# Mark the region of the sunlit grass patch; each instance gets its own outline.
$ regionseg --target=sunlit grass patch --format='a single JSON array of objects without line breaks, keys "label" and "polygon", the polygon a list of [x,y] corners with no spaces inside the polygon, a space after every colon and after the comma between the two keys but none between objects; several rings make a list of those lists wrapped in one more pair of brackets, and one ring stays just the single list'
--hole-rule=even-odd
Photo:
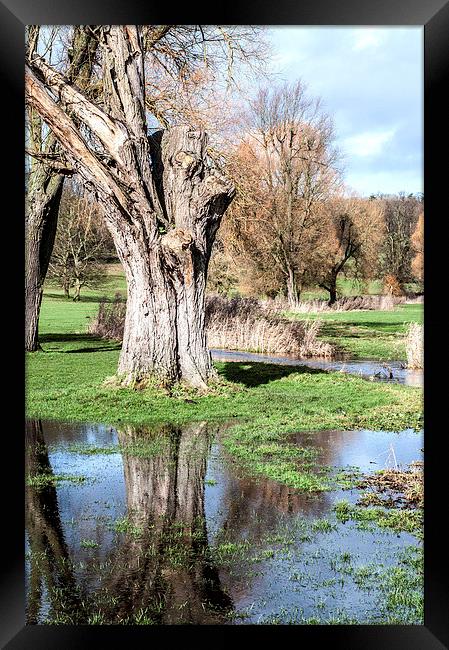
[{"label": "sunlit grass patch", "polygon": [[27,476],[26,481],[28,486],[38,490],[43,489],[50,486],[55,487],[58,483],[66,481],[71,483],[80,484],[84,483],[89,479],[85,476],[81,475],[58,474],[54,474],[51,472],[43,472],[36,474]]},{"label": "sunlit grass patch", "polygon": [[126,515],[117,519],[113,524],[113,530],[117,533],[124,533],[130,535],[134,537],[140,537],[143,532],[143,526],[140,526],[133,522],[129,516]]},{"label": "sunlit grass patch", "polygon": [[355,506],[346,501],[339,501],[334,506],[334,510],[338,521],[345,523],[349,520],[362,523],[371,522],[382,528],[386,528],[391,529],[397,532],[408,532],[418,537],[422,537],[423,525],[423,515],[422,510],[403,510],[393,509],[388,510],[381,508]]}]

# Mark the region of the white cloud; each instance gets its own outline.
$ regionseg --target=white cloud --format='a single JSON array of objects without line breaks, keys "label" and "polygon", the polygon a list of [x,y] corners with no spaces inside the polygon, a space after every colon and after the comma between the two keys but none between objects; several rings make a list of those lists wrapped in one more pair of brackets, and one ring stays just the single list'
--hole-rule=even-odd
[{"label": "white cloud", "polygon": [[384,33],[379,30],[373,29],[361,29],[356,31],[355,36],[355,41],[352,49],[355,51],[359,51],[368,48],[375,48],[379,47],[384,39]]},{"label": "white cloud", "polygon": [[364,196],[380,193],[387,193],[395,194],[400,192],[411,193],[423,192],[423,177],[419,170],[406,172],[408,171],[395,170],[392,174],[391,170],[363,173],[351,172],[346,175],[346,185]]},{"label": "white cloud", "polygon": [[422,191],[422,129],[423,79],[423,27],[340,27],[277,27],[268,29],[274,50],[279,56],[274,83],[285,79],[292,82],[300,78],[305,82],[310,95],[322,97],[324,110],[334,117],[336,131],[336,144],[344,156],[345,177],[355,190],[367,195],[380,191]]},{"label": "white cloud", "polygon": [[345,139],[343,142],[343,148],[349,155],[366,157],[377,155],[381,153],[385,145],[391,141],[397,129],[391,129],[386,131],[372,132],[366,132],[355,135]]}]

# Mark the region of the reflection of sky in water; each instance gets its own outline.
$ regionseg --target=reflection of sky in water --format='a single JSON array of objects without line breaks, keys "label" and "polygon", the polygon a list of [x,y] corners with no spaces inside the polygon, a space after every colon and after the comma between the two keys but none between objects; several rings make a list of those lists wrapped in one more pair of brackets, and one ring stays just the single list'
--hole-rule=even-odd
[{"label": "reflection of sky in water", "polygon": [[[230,595],[238,612],[250,609],[252,613],[242,622],[255,623],[285,607],[292,615],[319,616],[322,603],[326,603],[326,615],[345,610],[354,616],[377,613],[376,592],[359,590],[348,578],[339,584],[333,562],[344,552],[351,553],[351,566],[358,568],[379,562],[385,567],[397,563],[397,553],[406,546],[417,542],[411,535],[376,529],[376,534],[357,529],[354,521],[339,525],[330,532],[314,532],[308,539],[313,521],[324,518],[336,522],[332,507],[338,499],[357,500],[357,490],[328,492],[308,497],[276,482],[246,478],[222,451],[219,436],[215,435],[208,459],[204,490],[204,507],[209,545],[213,547],[225,543],[251,542],[253,560],[236,558],[231,567],[224,564],[219,573],[222,586]],[[88,591],[99,587],[99,578],[92,566],[95,561],[104,562],[121,544],[122,537],[112,531],[113,522],[126,513],[126,489],[122,454],[88,455],[66,451],[70,445],[110,446],[118,444],[117,431],[107,426],[51,423],[43,423],[45,441],[49,449],[49,459],[55,474],[81,475],[89,477],[85,484],[57,483],[57,495],[60,517],[71,560],[86,563],[76,569],[77,578]],[[318,449],[323,464],[341,467],[358,466],[363,471],[374,471],[393,464],[392,448],[397,464],[404,465],[422,458],[423,435],[410,431],[395,433],[364,431],[297,433],[291,439],[302,446],[310,445]],[[82,539],[97,542],[98,548],[85,549],[80,546]],[[152,481],[157,477],[148,477],[148,486]],[[286,546],[281,539],[289,540]]]},{"label": "reflection of sky in water", "polygon": [[[102,425],[80,424],[67,424],[56,422],[44,423],[45,441],[49,449],[49,458],[55,475],[83,476],[87,478],[85,483],[74,484],[69,481],[63,481],[57,484],[57,494],[60,518],[63,525],[65,539],[70,551],[72,559],[76,562],[92,560],[104,561],[115,546],[115,536],[112,527],[113,522],[126,513],[126,496],[121,453],[102,455],[90,455],[68,452],[65,448],[73,445],[102,446],[107,447],[118,444],[117,432],[113,429]],[[99,546],[93,549],[86,549],[81,546],[82,539],[96,542]],[[93,574],[87,577],[95,583],[97,578]]]},{"label": "reflection of sky in water", "polygon": [[311,446],[323,451],[321,455],[327,456],[327,450],[332,449],[332,461],[327,461],[339,467],[352,466],[358,466],[362,472],[367,472],[407,465],[416,460],[422,460],[424,440],[423,432],[417,433],[413,430],[407,430],[400,433],[378,432],[364,430],[360,431],[326,431],[310,433],[299,433],[292,436],[292,440],[303,446]]},{"label": "reflection of sky in water", "polygon": [[[212,448],[207,477],[218,481],[216,486],[206,486],[206,500],[205,505],[210,543],[256,541],[261,545],[262,560],[239,570],[233,566],[232,578],[228,569],[221,570],[220,576],[224,585],[230,592],[239,611],[251,608],[252,615],[246,622],[256,623],[273,614],[283,605],[294,615],[316,616],[323,602],[335,613],[341,608],[355,616],[362,616],[373,607],[373,594],[352,588],[348,580],[342,584],[334,584],[332,590],[322,588],[322,583],[335,581],[336,574],[332,567],[333,560],[344,552],[351,553],[351,566],[357,569],[377,562],[387,567],[396,563],[396,556],[405,546],[417,544],[415,538],[407,533],[398,534],[387,530],[377,530],[376,535],[358,529],[354,521],[338,525],[336,530],[315,536],[309,541],[301,540],[305,522],[311,523],[318,518],[335,521],[332,509],[335,502],[344,499],[354,503],[359,495],[358,490],[344,490],[291,500],[289,511],[282,510],[274,499],[269,499],[267,485],[277,486],[274,482],[259,481],[259,487],[252,481],[238,479],[225,467],[217,445]],[[359,432],[319,432],[311,434],[295,434],[298,443],[322,448],[325,461],[340,467],[359,465],[363,472],[380,469],[393,444],[398,464],[407,464],[422,457],[423,436],[412,431],[395,434],[382,432],[363,431]],[[280,530],[291,542],[286,553],[275,551],[280,547],[269,534]],[[264,552],[275,552],[273,558],[263,558]],[[249,582],[245,578],[245,572],[255,573]],[[229,532],[224,539],[221,534],[224,525]],[[376,459],[379,464],[373,465],[369,462]]]},{"label": "reflection of sky in water", "polygon": [[[367,378],[372,378],[377,381],[385,381],[419,387],[423,385],[423,371],[402,368],[400,361],[391,361],[385,365],[382,361],[370,360],[326,360],[306,358],[302,359],[281,356],[237,351],[213,349],[211,350],[213,359],[219,361],[252,362],[278,363],[288,365],[300,365],[323,370],[334,370],[341,371]],[[390,368],[394,377],[388,376]]]}]

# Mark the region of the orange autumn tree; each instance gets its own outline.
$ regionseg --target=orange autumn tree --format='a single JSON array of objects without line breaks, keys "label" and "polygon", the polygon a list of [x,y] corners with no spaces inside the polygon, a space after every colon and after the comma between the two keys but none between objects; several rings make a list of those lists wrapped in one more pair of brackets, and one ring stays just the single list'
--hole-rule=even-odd
[{"label": "orange autumn tree", "polygon": [[320,231],[319,246],[314,255],[315,269],[310,269],[310,276],[323,288],[329,292],[329,305],[335,303],[337,299],[337,282],[339,275],[350,267],[352,275],[359,278],[368,279],[375,277],[378,267],[378,260],[384,234],[383,203],[379,200],[370,200],[351,196],[334,198],[324,203],[321,207]]},{"label": "orange autumn tree", "polygon": [[412,263],[412,270],[414,275],[419,282],[423,282],[424,278],[424,213],[420,212],[417,223],[412,236],[412,246],[415,253]]},{"label": "orange autumn tree", "polygon": [[227,236],[238,257],[254,291],[269,294],[281,292],[286,296],[291,307],[297,306],[304,283],[322,235],[320,205],[333,195],[338,184],[337,155],[333,142],[334,138],[332,121],[321,109],[319,100],[309,96],[303,84],[299,81],[294,84],[260,90],[254,99],[249,101],[244,120],[244,129],[241,141],[230,160],[228,172],[237,190],[235,200],[228,213],[225,222]]}]

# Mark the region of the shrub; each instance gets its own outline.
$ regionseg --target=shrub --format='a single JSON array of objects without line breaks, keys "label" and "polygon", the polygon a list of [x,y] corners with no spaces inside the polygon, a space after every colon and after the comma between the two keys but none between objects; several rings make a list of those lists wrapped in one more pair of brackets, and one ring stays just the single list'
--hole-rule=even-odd
[{"label": "shrub", "polygon": [[[305,357],[313,356],[332,358],[336,353],[336,348],[329,343],[318,340],[321,324],[319,320],[301,321],[291,321],[277,317],[274,311],[268,306],[253,298],[236,298],[228,299],[222,296],[213,295],[206,298],[206,322],[208,345],[212,348],[230,349],[266,353],[292,354]],[[123,336],[125,313],[125,302],[117,296],[113,303],[101,302],[97,316],[89,328],[89,332],[105,338],[121,340]]]},{"label": "shrub", "polygon": [[103,338],[121,341],[123,338],[126,309],[126,302],[119,292],[116,292],[113,302],[108,302],[106,298],[102,299],[100,302],[98,314],[88,327],[88,332]]},{"label": "shrub", "polygon": [[395,309],[397,305],[406,302],[405,296],[381,295],[363,295],[361,296],[353,296],[343,297],[336,301],[333,305],[329,305],[328,301],[319,299],[300,302],[297,307],[292,309],[286,305],[283,308],[284,311],[290,311],[296,313],[313,313],[337,311],[337,312],[357,310],[375,310],[390,311]]},{"label": "shrub", "polygon": [[234,318],[238,316],[241,318],[249,317],[253,318],[264,315],[270,308],[266,309],[261,301],[254,298],[241,298],[241,297],[227,298],[217,294],[207,295],[205,308],[206,320],[206,326],[213,317],[230,318]]}]

